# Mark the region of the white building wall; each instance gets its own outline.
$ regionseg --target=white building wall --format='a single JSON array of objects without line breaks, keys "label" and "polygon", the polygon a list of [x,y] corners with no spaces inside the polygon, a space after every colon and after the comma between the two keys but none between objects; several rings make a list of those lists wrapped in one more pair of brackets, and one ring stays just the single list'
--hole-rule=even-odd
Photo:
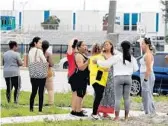
[{"label": "white building wall", "polygon": [[100,13],[99,15],[99,11],[76,11],[76,30],[79,31],[101,31],[102,29],[103,17],[103,13]]},{"label": "white building wall", "polygon": [[15,11],[14,13],[15,17],[16,28],[20,27],[19,26],[19,11]]},{"label": "white building wall", "polygon": [[146,27],[146,31],[150,33],[155,33],[156,31],[156,13],[155,12],[147,13],[143,12],[142,14],[141,12],[141,23]]},{"label": "white building wall", "polygon": [[165,34],[165,23],[164,19],[162,15],[163,15],[163,13],[159,13],[159,30],[158,35],[160,36],[164,36]]},{"label": "white building wall", "polygon": [[10,10],[1,10],[0,13],[1,16],[13,16],[13,14],[14,12]]},{"label": "white building wall", "polygon": [[42,10],[32,10],[30,11],[26,10],[26,12],[25,10],[23,14],[22,12],[22,20],[23,18],[22,23],[24,25],[22,25],[25,31],[33,29],[36,30],[42,30],[41,24],[44,20],[44,11]]},{"label": "white building wall", "polygon": [[[64,31],[72,31],[73,29],[73,13],[76,13],[76,18],[75,31],[102,31],[103,23],[103,16],[108,12],[104,11],[88,11],[90,10],[82,11],[75,11],[77,12],[69,11],[64,11],[50,10],[50,16],[56,15],[54,16],[56,16],[61,20],[59,28],[59,30]],[[44,20],[44,10],[25,10],[24,13],[22,11],[22,27],[23,25],[25,31],[30,30],[42,30],[41,24]],[[156,12],[142,12],[141,15],[141,23],[146,26],[146,30],[147,34],[162,35],[164,35],[165,28],[164,23],[162,16],[162,13],[159,13],[159,29],[157,33],[156,32]],[[123,29],[124,19],[124,13],[122,12],[117,12],[116,15],[117,18],[118,16],[117,22],[120,22],[120,25],[115,25],[115,32],[120,33],[127,33],[131,34],[132,33],[136,34],[136,31],[124,31]],[[16,28],[18,28],[19,24],[19,11],[17,11],[13,12],[9,10],[5,11],[2,10],[1,13],[2,16],[15,16],[16,22]],[[130,12],[130,30],[131,28],[131,24],[132,24],[131,20],[131,16],[132,14]],[[139,16],[138,19],[139,21]]]},{"label": "white building wall", "polygon": [[123,17],[123,13],[119,12],[116,13],[116,19],[117,17],[116,22],[119,22],[121,24],[119,25],[115,24],[115,32],[118,33],[123,32],[123,19],[124,21]]}]

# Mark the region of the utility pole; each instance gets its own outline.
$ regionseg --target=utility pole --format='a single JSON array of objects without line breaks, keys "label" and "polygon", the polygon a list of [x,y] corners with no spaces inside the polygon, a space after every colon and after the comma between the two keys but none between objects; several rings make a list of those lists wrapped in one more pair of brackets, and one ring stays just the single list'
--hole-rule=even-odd
[{"label": "utility pole", "polygon": [[168,0],[165,0],[165,40],[168,45],[168,39],[167,41],[168,33]]},{"label": "utility pole", "polygon": [[22,29],[23,27],[22,31],[24,32],[24,9],[26,5],[28,2],[29,1],[24,1],[26,2],[20,2],[20,3],[22,7]]},{"label": "utility pole", "polygon": [[15,0],[13,0],[12,7],[13,12],[15,9]]},{"label": "utility pole", "polygon": [[110,0],[109,3],[109,12],[108,16],[109,14],[108,19],[108,24],[107,33],[107,37],[106,38],[112,41],[113,45],[116,46],[118,42],[119,38],[119,34],[115,33],[115,28],[114,30],[116,15],[116,7],[117,1],[115,0]]},{"label": "utility pole", "polygon": [[110,0],[109,7],[109,11],[108,22],[108,26],[107,33],[114,33],[114,29],[116,14],[116,0]]},{"label": "utility pole", "polygon": [[86,8],[85,9],[86,5],[86,0],[84,0],[83,7],[84,12]]}]

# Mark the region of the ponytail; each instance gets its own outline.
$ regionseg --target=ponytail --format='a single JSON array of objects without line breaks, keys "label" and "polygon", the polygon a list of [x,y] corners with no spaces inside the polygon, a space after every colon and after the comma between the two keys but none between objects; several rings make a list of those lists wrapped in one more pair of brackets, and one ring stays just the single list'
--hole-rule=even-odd
[{"label": "ponytail", "polygon": [[38,37],[34,37],[32,41],[32,42],[29,43],[29,52],[31,48],[34,47],[35,47],[35,43],[39,43],[37,42],[42,38]]},{"label": "ponytail", "polygon": [[126,64],[125,61],[126,60],[130,62],[131,62],[131,56],[130,49],[131,45],[130,47],[130,42],[128,41],[123,41],[121,45],[122,46],[123,54],[123,64]]},{"label": "ponytail", "polygon": [[144,38],[145,45],[146,43],[148,45],[150,50],[152,51],[153,49],[150,38]]}]

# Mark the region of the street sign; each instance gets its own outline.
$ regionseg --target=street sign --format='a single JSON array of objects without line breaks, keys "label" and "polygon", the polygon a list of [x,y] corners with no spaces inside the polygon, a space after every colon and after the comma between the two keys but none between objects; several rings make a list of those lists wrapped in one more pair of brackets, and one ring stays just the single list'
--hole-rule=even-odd
[{"label": "street sign", "polygon": [[145,35],[146,34],[146,30],[144,25],[137,25],[137,34],[141,35]]}]

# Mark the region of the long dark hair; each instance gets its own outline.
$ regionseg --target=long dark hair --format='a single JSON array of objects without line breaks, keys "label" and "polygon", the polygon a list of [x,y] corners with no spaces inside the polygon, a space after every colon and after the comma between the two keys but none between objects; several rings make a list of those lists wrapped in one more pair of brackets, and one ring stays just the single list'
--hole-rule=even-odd
[{"label": "long dark hair", "polygon": [[[104,47],[105,43],[109,43],[111,46],[111,50],[110,51],[113,56],[114,54],[114,47],[111,41],[110,40],[106,40],[103,44]],[[104,52],[105,52],[105,51],[104,50]]]},{"label": "long dark hair", "polygon": [[144,38],[145,45],[146,43],[148,45],[150,50],[152,51],[153,49],[150,38]]},{"label": "long dark hair", "polygon": [[37,42],[42,38],[38,37],[34,37],[32,41],[31,43],[30,41],[29,48],[29,52],[31,48],[34,47],[35,47],[35,43],[39,43]]},{"label": "long dark hair", "polygon": [[17,42],[15,41],[10,41],[9,44],[9,48],[12,49],[16,46],[17,48]]},{"label": "long dark hair", "polygon": [[125,61],[126,60],[130,62],[131,62],[131,56],[130,49],[131,45],[129,41],[123,41],[121,44],[121,45],[123,52],[123,64],[126,64]]},{"label": "long dark hair", "polygon": [[100,54],[101,52],[101,48],[100,44],[96,43],[95,43],[92,48],[92,49],[91,53],[94,54]]},{"label": "long dark hair", "polygon": [[83,42],[84,41],[78,41],[77,43],[77,47],[78,51],[81,46]]},{"label": "long dark hair", "polygon": [[42,43],[42,49],[44,54],[45,54],[47,49],[49,48],[49,42],[46,40],[45,39]]}]

